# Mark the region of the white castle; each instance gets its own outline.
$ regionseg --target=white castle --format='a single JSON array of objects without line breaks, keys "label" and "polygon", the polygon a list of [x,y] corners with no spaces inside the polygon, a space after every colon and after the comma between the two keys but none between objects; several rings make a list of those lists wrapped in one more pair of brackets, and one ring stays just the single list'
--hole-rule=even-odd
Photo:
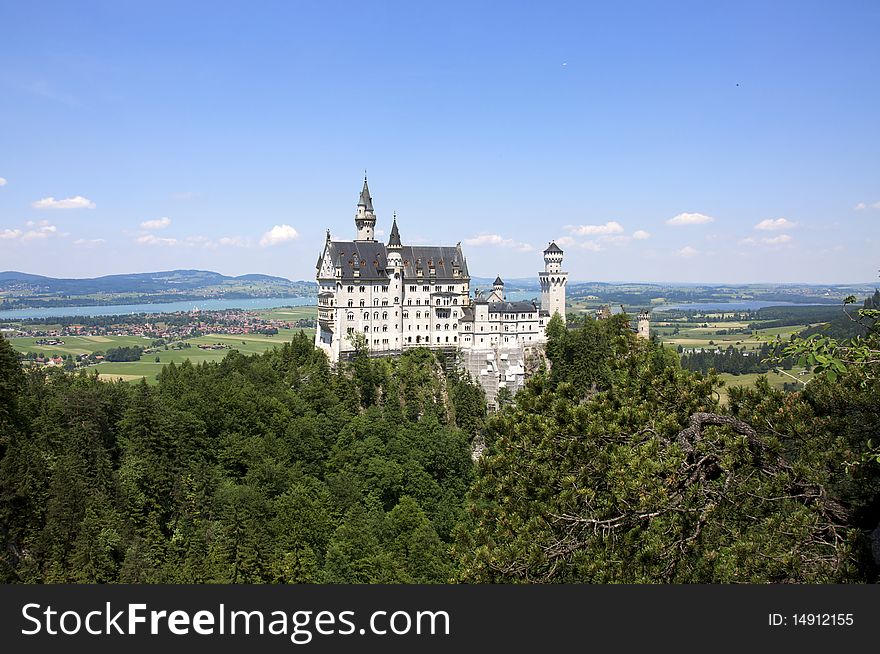
[{"label": "white castle", "polygon": [[[539,273],[541,303],[505,299],[503,280],[496,278],[491,293],[485,298],[476,292],[472,298],[467,264],[460,242],[455,246],[404,246],[394,214],[388,245],[375,241],[376,216],[365,176],[355,216],[357,235],[354,241],[333,241],[329,233],[317,262],[318,316],[315,343],[335,363],[360,347],[366,346],[372,354],[395,354],[409,348],[457,349],[465,353],[464,362],[474,375],[495,377],[500,387],[522,375],[523,356],[529,347],[546,342],[545,327],[554,313],[565,319],[565,297],[568,274],[562,270],[563,251],[552,241],[544,252],[545,269]],[[494,396],[486,382],[487,394]]]}]

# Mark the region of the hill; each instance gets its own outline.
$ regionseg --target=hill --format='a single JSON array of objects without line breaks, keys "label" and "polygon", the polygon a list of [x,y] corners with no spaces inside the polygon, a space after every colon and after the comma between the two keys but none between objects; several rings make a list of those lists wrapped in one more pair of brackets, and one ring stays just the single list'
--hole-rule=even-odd
[{"label": "hill", "polygon": [[199,270],[173,270],[154,272],[111,275],[94,278],[55,278],[14,271],[0,272],[0,308],[76,306],[133,302],[159,302],[191,299],[296,296],[314,295],[316,286],[312,281],[292,281],[285,278],[259,274],[249,274],[238,276],[227,276],[216,272]]}]

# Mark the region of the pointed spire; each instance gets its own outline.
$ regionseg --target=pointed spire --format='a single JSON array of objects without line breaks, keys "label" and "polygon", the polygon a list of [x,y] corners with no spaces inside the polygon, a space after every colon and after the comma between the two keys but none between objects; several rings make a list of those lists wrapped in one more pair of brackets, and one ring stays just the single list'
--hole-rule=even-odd
[{"label": "pointed spire", "polygon": [[501,276],[497,276],[495,282],[494,280],[493,286],[504,286],[504,284],[500,277]]},{"label": "pointed spire", "polygon": [[366,211],[373,212],[372,199],[368,187],[366,173],[362,190],[359,199],[358,206],[364,206]]},{"label": "pointed spire", "polygon": [[401,243],[399,231],[396,221],[396,210],[393,215],[393,222],[392,226],[389,240],[388,245],[390,247],[401,247]]}]

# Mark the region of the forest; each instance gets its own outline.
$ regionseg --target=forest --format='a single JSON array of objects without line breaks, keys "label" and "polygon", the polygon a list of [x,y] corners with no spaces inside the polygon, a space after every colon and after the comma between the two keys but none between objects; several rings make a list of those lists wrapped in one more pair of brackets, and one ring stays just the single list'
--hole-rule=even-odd
[{"label": "forest", "polygon": [[[305,334],[261,355],[245,356],[232,350],[222,361],[165,366],[156,385],[99,382],[93,373],[23,368],[7,341],[0,341],[0,578],[4,583],[782,583],[858,583],[878,580],[871,536],[880,521],[880,453],[875,442],[880,425],[877,343],[873,332],[854,350],[845,343],[811,340],[785,355],[811,357],[818,374],[801,392],[783,393],[762,382],[751,388],[730,388],[727,405],[720,405],[716,374],[684,370],[674,352],[632,334],[627,315],[602,320],[554,318],[548,328],[547,363],[498,413],[487,415],[482,390],[421,349],[394,359],[358,356],[334,370]],[[471,456],[474,439],[486,446],[476,463]]]}]

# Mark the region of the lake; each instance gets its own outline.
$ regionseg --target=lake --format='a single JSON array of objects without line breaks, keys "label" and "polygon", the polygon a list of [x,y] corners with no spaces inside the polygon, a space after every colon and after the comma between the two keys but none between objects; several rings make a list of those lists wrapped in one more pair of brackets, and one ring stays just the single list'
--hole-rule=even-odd
[{"label": "lake", "polygon": [[777,306],[829,306],[842,305],[842,302],[821,302],[803,303],[783,301],[752,301],[730,302],[714,301],[716,302],[702,302],[671,304],[663,304],[651,308],[651,312],[658,312],[674,310],[689,311],[748,311]]},{"label": "lake", "polygon": [[33,308],[6,310],[0,311],[0,319],[34,319],[54,317],[72,317],[81,316],[86,317],[110,315],[122,315],[142,313],[152,314],[163,313],[188,312],[196,308],[202,311],[236,309],[251,310],[268,309],[286,306],[303,306],[316,305],[316,297],[282,297],[278,298],[212,299],[164,303],[68,307]]}]

